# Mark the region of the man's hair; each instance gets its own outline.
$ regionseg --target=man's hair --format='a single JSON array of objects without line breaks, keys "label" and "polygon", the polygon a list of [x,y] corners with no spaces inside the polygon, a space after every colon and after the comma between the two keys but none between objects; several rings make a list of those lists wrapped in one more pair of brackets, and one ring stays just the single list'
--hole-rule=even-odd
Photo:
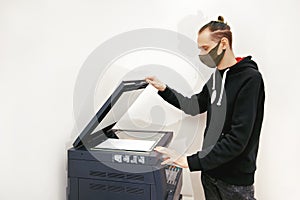
[{"label": "man's hair", "polygon": [[212,21],[206,24],[199,30],[198,35],[206,29],[208,28],[212,33],[211,32],[211,36],[212,40],[218,42],[224,37],[228,39],[231,50],[232,48],[232,33],[230,29],[230,26],[225,23],[224,22],[224,18],[221,16],[219,16],[217,21]]}]

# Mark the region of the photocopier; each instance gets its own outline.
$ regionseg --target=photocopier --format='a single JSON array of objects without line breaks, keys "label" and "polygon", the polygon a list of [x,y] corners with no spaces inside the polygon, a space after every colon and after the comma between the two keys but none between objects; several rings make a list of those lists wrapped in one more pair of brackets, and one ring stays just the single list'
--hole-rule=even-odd
[{"label": "photocopier", "polygon": [[161,154],[153,150],[157,146],[163,146],[167,147],[171,141],[174,133],[170,131],[152,130],[140,130],[122,129],[114,128],[115,125],[149,84],[143,80],[132,80],[130,81],[122,81],[82,131],[73,144],[73,147],[68,150],[68,172],[67,195],[67,200],[170,200],[178,200],[183,198],[180,193],[182,186],[182,169],[176,166],[170,165],[160,165],[163,159]]}]

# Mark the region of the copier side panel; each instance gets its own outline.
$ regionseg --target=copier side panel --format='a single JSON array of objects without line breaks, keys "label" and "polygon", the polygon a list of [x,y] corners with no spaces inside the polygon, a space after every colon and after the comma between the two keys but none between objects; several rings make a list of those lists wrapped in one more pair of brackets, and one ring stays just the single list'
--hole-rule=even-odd
[{"label": "copier side panel", "polygon": [[150,185],[148,184],[137,184],[125,182],[112,181],[108,181],[88,179],[79,179],[79,200],[97,200],[101,199],[106,200],[111,199],[116,200],[120,199],[125,200],[151,200],[149,195],[150,191]]},{"label": "copier side panel", "polygon": [[65,199],[70,200],[78,200],[79,187],[78,178],[70,177],[68,177],[68,181],[67,192],[66,191],[67,198]]},{"label": "copier side panel", "polygon": [[151,200],[157,200],[166,199],[168,191],[167,190],[167,183],[165,169],[164,167],[153,171],[154,176],[155,180],[155,184],[152,184],[151,187]]},{"label": "copier side panel", "polygon": [[[143,166],[127,165],[128,168],[131,168],[133,171],[135,166],[135,171],[138,172],[138,167],[143,169],[139,170],[143,170],[146,172],[142,173],[131,173],[124,171],[126,170],[121,171],[111,167],[113,163],[109,163],[108,162],[109,166],[104,163],[100,162],[93,161],[77,160],[69,160],[68,167],[68,176],[70,177],[74,177],[94,179],[108,180],[125,181],[135,183],[142,183],[153,184],[155,183],[155,179],[152,171],[153,171],[153,167],[152,166]],[[123,169],[125,169],[125,164],[122,165]],[[147,167],[148,171],[145,171],[145,167]]]}]

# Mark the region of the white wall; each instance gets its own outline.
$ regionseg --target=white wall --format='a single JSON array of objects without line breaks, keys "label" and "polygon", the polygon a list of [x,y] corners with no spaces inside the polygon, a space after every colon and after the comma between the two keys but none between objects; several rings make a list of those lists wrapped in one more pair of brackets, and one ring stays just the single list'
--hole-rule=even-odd
[{"label": "white wall", "polygon": [[[85,0],[46,1],[30,0],[26,1],[16,0],[0,0],[0,7],[0,153],[1,162],[0,167],[0,200],[31,199],[65,200],[66,174],[66,151],[76,135],[75,123],[73,113],[73,94],[76,78],[83,63],[90,53],[101,43],[122,32],[145,27],[164,28],[180,32],[194,38],[200,23],[214,19],[221,13],[232,27],[234,34],[234,49],[237,56],[243,56],[251,54],[258,63],[266,84],[266,113],[262,131],[255,187],[257,199],[297,199],[300,161],[298,151],[300,145],[299,126],[299,94],[297,87],[300,83],[298,76],[300,72],[297,61],[298,55],[300,29],[295,27],[298,25],[300,3],[296,0],[274,1],[201,1],[197,0],[183,1],[176,0],[152,1],[141,0],[105,1]],[[188,194],[194,189],[196,198],[201,199],[201,194],[198,190],[197,174],[192,176],[185,172],[184,192]],[[191,118],[187,123],[204,122],[205,117],[199,118]],[[195,151],[197,145],[201,143],[201,136],[198,137],[199,142],[190,148]],[[189,185],[193,179],[194,186]]]}]

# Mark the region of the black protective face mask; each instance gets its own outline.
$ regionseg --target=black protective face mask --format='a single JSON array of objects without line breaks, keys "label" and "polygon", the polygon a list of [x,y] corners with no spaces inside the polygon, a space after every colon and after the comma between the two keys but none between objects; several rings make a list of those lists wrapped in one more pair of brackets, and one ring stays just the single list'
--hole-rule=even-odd
[{"label": "black protective face mask", "polygon": [[224,56],[226,49],[224,49],[220,55],[217,54],[218,48],[221,42],[221,41],[215,46],[217,47],[215,47],[208,52],[208,54],[203,55],[199,55],[199,58],[201,62],[211,68],[213,68],[217,66],[221,61]]}]

